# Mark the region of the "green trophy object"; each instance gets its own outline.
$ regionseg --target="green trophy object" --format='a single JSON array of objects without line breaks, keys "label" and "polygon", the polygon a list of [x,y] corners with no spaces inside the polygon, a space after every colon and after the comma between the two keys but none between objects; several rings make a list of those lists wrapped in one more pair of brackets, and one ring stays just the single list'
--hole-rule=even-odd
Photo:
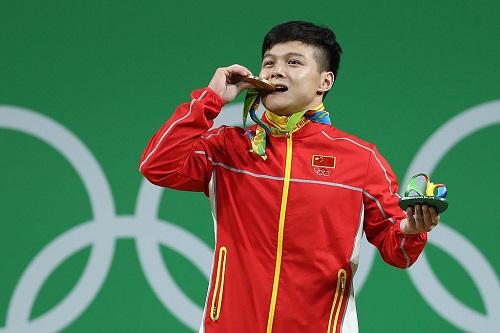
[{"label": "green trophy object", "polygon": [[[399,200],[399,205],[403,210],[416,205],[426,205],[434,207],[440,214],[448,208],[448,203],[446,199],[447,193],[447,187],[443,184],[435,184],[431,182],[429,176],[423,173],[421,173],[414,176],[409,180],[404,197]],[[418,177],[425,177],[425,190],[422,192],[416,181]]]}]

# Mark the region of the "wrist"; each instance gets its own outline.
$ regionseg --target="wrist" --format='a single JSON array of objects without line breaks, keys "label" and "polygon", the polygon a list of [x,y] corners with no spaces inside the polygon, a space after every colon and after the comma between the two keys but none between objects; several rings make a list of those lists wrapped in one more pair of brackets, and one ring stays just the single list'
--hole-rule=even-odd
[{"label": "wrist", "polygon": [[400,230],[404,235],[408,235],[409,234],[408,227],[408,222],[407,218],[405,218],[401,220],[399,224]]},{"label": "wrist", "polygon": [[410,223],[407,218],[405,218],[400,221],[399,226],[400,232],[406,237],[418,236],[425,232],[426,231],[422,232],[420,231],[411,226]]}]

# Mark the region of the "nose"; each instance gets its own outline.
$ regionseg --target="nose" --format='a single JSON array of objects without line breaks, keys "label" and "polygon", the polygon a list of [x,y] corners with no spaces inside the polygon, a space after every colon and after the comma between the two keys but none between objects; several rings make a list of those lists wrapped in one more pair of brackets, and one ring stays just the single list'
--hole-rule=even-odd
[{"label": "nose", "polygon": [[270,68],[266,68],[266,71],[268,71],[268,79],[276,79],[285,78],[286,76],[286,70],[285,65],[282,61],[278,60],[273,64],[274,65]]},{"label": "nose", "polygon": [[283,78],[285,76],[283,71],[280,66],[274,66],[270,74],[270,78],[272,79],[277,78]]}]

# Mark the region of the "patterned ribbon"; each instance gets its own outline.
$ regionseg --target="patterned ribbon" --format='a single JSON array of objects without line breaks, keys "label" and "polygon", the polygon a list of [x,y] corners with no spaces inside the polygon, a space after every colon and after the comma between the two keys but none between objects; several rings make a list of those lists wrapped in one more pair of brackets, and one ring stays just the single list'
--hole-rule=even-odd
[{"label": "patterned ribbon", "polygon": [[[324,108],[323,103],[311,110],[306,110],[295,113],[290,116],[279,116],[267,110],[266,109],[265,115],[267,119],[272,125],[270,126],[262,121],[256,114],[256,112],[260,104],[260,91],[249,89],[245,98],[243,114],[243,124],[251,143],[251,152],[255,153],[266,160],[267,156],[265,152],[267,139],[267,135],[272,135],[279,136],[294,132],[306,124],[309,120],[327,125],[331,125],[329,114]],[[254,134],[247,128],[246,123],[249,115],[252,120],[258,124]]]}]

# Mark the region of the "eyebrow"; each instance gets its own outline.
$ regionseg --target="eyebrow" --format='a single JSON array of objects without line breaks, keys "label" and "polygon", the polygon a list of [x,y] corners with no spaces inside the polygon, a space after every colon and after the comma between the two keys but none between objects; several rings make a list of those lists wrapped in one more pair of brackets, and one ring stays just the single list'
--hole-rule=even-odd
[{"label": "eyebrow", "polygon": [[[304,55],[300,53],[294,52],[289,52],[284,55],[284,57],[293,56],[297,56],[304,57]],[[270,53],[265,53],[263,57],[263,59],[267,57],[277,57],[277,56]]]}]

